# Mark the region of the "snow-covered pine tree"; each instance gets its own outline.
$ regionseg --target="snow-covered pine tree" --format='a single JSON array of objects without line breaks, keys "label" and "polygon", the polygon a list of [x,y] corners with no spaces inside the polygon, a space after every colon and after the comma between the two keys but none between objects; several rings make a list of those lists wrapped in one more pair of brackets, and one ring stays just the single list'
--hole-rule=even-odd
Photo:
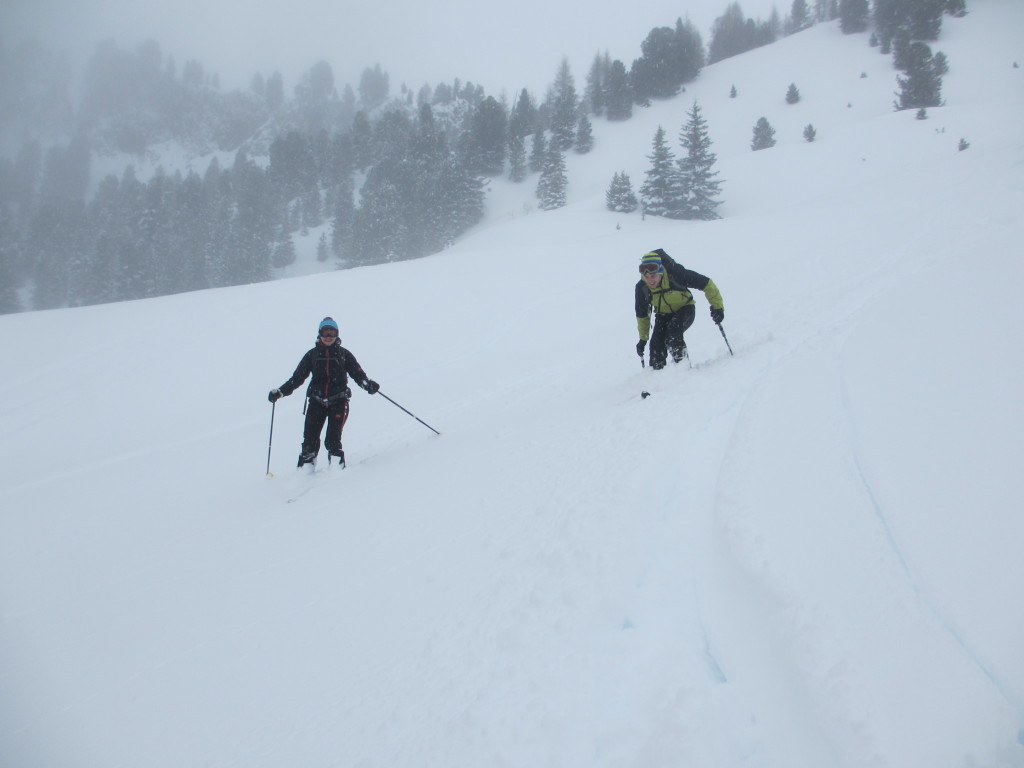
[{"label": "snow-covered pine tree", "polygon": [[638,200],[633,190],[629,176],[624,172],[616,172],[606,194],[606,207],[611,211],[615,212],[630,213],[636,210],[638,206]]},{"label": "snow-covered pine tree", "polygon": [[785,99],[786,103],[791,105],[799,102],[801,97],[798,89],[794,83],[791,83],[786,92]]},{"label": "snow-covered pine tree", "polygon": [[716,179],[719,171],[712,170],[717,160],[716,155],[710,149],[712,143],[709,137],[708,128],[698,105],[695,101],[680,135],[680,142],[686,154],[678,160],[678,183],[682,196],[680,209],[683,218],[701,220],[714,220],[720,218],[717,209],[721,202],[718,198],[720,194],[721,181]]},{"label": "snow-covered pine tree", "polygon": [[537,127],[537,109],[529,92],[524,87],[517,98],[508,118],[508,131],[510,135],[524,138],[534,133]]},{"label": "snow-covered pine tree", "polygon": [[666,141],[664,129],[659,125],[652,142],[652,152],[647,158],[652,164],[645,173],[645,179],[640,190],[641,198],[645,214],[664,217],[679,209],[677,174],[674,156]]},{"label": "snow-covered pine tree", "polygon": [[492,177],[500,176],[504,172],[508,118],[505,107],[492,96],[488,96],[476,106],[469,121],[469,128],[465,135],[464,160],[469,171],[477,175]]},{"label": "snow-covered pine tree", "polygon": [[594,140],[592,128],[592,124],[586,114],[581,114],[577,125],[574,151],[578,154],[585,154],[591,151],[594,145]]},{"label": "snow-covered pine tree", "polygon": [[529,159],[529,170],[532,172],[538,172],[542,170],[544,166],[544,162],[547,152],[547,144],[543,129],[537,128],[533,134]]},{"label": "snow-covered pine tree", "polygon": [[632,108],[634,99],[625,66],[621,61],[616,59],[611,63],[606,83],[605,112],[608,120],[617,121],[628,120],[632,115]]},{"label": "snow-covered pine tree", "polygon": [[753,131],[753,136],[751,148],[754,152],[775,146],[776,142],[774,138],[775,130],[764,116],[758,119]]},{"label": "snow-covered pine tree", "polygon": [[793,0],[789,22],[790,33],[795,33],[801,31],[810,27],[813,23],[806,0]]},{"label": "snow-covered pine tree", "polygon": [[896,94],[898,98],[894,104],[896,111],[922,107],[937,107],[942,105],[941,93],[942,79],[929,47],[926,43],[915,41],[908,46],[906,57],[906,75],[897,75],[897,82],[900,89]]},{"label": "snow-covered pine tree", "polygon": [[559,150],[557,145],[552,140],[545,157],[545,162],[538,182],[537,193],[541,209],[547,211],[563,207],[566,203],[566,191],[568,183],[563,153]]},{"label": "snow-covered pine tree", "polygon": [[594,59],[587,75],[583,101],[587,111],[596,116],[605,115],[607,90],[607,80],[611,62],[609,54],[605,52],[604,54],[597,54]]},{"label": "snow-covered pine tree", "polygon": [[510,135],[508,142],[509,179],[516,183],[522,182],[526,177],[528,170],[524,138],[516,135]]},{"label": "snow-covered pine tree", "polygon": [[868,0],[839,0],[839,26],[843,34],[853,34],[866,31],[869,25],[870,13]]},{"label": "snow-covered pine tree", "polygon": [[550,128],[552,136],[551,140],[559,150],[564,151],[570,149],[574,142],[578,108],[579,104],[573,78],[567,59],[563,59],[556,74],[555,80],[549,91],[546,101],[550,116]]},{"label": "snow-covered pine tree", "polygon": [[334,203],[331,228],[331,247],[334,254],[339,261],[343,261],[351,254],[353,231],[353,225],[355,217],[355,208],[353,200],[353,183],[350,176],[340,183],[334,193]]},{"label": "snow-covered pine tree", "polygon": [[279,232],[273,249],[271,262],[274,267],[280,268],[285,267],[295,262],[296,258],[296,251],[290,234],[285,227],[282,227]]}]

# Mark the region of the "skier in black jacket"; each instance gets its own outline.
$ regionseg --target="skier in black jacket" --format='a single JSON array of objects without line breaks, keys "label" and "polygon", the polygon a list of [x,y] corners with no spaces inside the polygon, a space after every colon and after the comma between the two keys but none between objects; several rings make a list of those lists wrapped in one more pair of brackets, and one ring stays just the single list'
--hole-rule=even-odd
[{"label": "skier in black jacket", "polygon": [[325,317],[319,325],[317,342],[302,358],[291,377],[281,387],[269,391],[268,400],[273,403],[283,396],[291,395],[311,374],[311,380],[306,392],[307,401],[303,440],[298,465],[315,464],[320,447],[320,435],[326,421],[327,425],[324,443],[330,457],[336,457],[340,466],[345,466],[345,457],[341,441],[341,433],[348,416],[351,391],[348,386],[349,375],[362,388],[370,394],[375,394],[380,386],[368,377],[352,353],[340,345],[338,324],[330,317]]},{"label": "skier in black jacket", "polygon": [[[640,339],[636,347],[637,354],[642,358],[649,339],[650,343],[650,365],[655,370],[665,367],[669,353],[677,364],[687,355],[684,334],[695,320],[695,303],[690,289],[702,290],[709,302],[713,321],[719,325],[724,317],[723,299],[715,283],[709,278],[686,268],[676,262],[661,248],[643,255],[639,267],[641,278],[635,286],[635,311]],[[651,312],[656,318],[652,334],[651,330]]]}]

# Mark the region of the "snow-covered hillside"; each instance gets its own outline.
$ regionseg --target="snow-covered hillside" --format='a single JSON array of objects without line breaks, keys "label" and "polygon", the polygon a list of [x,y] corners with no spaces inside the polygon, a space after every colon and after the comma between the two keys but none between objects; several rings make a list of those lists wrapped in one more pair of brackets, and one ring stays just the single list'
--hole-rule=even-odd
[{"label": "snow-covered hillside", "polygon": [[[184,766],[446,768],[489,766],[855,768],[1024,767],[1024,486],[1017,466],[1024,444],[1020,241],[1024,235],[1024,95],[1021,2],[975,0],[967,18],[944,20],[945,105],[924,120],[892,111],[895,71],[863,35],[845,37],[830,23],[709,68],[685,93],[622,124],[595,124],[596,151],[568,158],[569,206],[549,213],[535,210],[532,186],[493,182],[488,220],[449,252],[422,260],[131,303],[0,317],[5,372],[0,395],[0,765],[21,768],[180,768]],[[276,405],[270,478],[265,476],[271,411],[265,393],[289,376],[325,314],[340,320],[343,341],[387,395],[442,432],[440,438],[382,398],[357,391],[345,435],[348,469],[305,476],[294,469],[303,418],[298,394]],[[707,118],[723,181],[723,220],[703,224],[609,214],[603,196],[614,172],[626,171],[639,187],[657,125],[675,137],[695,99]],[[698,320],[687,337],[696,368],[641,369],[631,295],[640,255],[658,246],[715,280],[724,294],[731,357],[698,294]],[[776,148],[750,152],[753,124],[764,115],[778,131]],[[791,81],[804,97],[794,106],[783,101]],[[808,122],[818,130],[814,144],[800,136]]]}]

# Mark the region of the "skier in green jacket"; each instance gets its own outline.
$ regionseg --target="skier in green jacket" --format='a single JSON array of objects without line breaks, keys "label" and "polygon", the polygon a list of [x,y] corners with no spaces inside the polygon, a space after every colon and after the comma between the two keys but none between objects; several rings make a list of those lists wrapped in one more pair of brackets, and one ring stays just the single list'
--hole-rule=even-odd
[{"label": "skier in green jacket", "polygon": [[[719,325],[724,318],[724,306],[721,294],[712,280],[677,263],[661,248],[643,255],[639,267],[641,278],[635,286],[635,311],[640,339],[635,349],[642,360],[646,346],[650,342],[649,363],[654,370],[665,367],[669,353],[677,364],[687,355],[684,333],[695,320],[695,304],[690,288],[703,291],[710,304],[712,320]],[[651,312],[656,316],[652,333],[651,329]]]}]

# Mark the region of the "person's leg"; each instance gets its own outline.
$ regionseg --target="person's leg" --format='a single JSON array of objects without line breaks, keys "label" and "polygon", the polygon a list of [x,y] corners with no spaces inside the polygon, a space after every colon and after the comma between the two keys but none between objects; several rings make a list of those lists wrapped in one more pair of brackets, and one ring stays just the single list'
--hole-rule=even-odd
[{"label": "person's leg", "polygon": [[302,446],[298,466],[308,463],[314,463],[320,448],[320,434],[328,414],[327,408],[310,399],[307,404]]},{"label": "person's leg", "polygon": [[349,401],[345,399],[331,404],[327,418],[327,426],[324,444],[330,456],[337,457],[341,465],[345,463],[344,452],[342,448],[341,436],[344,425],[347,420],[349,409]]},{"label": "person's leg", "polygon": [[654,327],[649,340],[649,363],[652,369],[658,370],[664,367],[667,361],[666,336],[671,316],[657,314],[655,317]]},{"label": "person's leg", "polygon": [[695,317],[695,306],[691,304],[684,307],[670,316],[666,333],[666,343],[669,352],[676,363],[680,362],[686,354],[686,346],[684,338],[685,331],[693,324]]}]

